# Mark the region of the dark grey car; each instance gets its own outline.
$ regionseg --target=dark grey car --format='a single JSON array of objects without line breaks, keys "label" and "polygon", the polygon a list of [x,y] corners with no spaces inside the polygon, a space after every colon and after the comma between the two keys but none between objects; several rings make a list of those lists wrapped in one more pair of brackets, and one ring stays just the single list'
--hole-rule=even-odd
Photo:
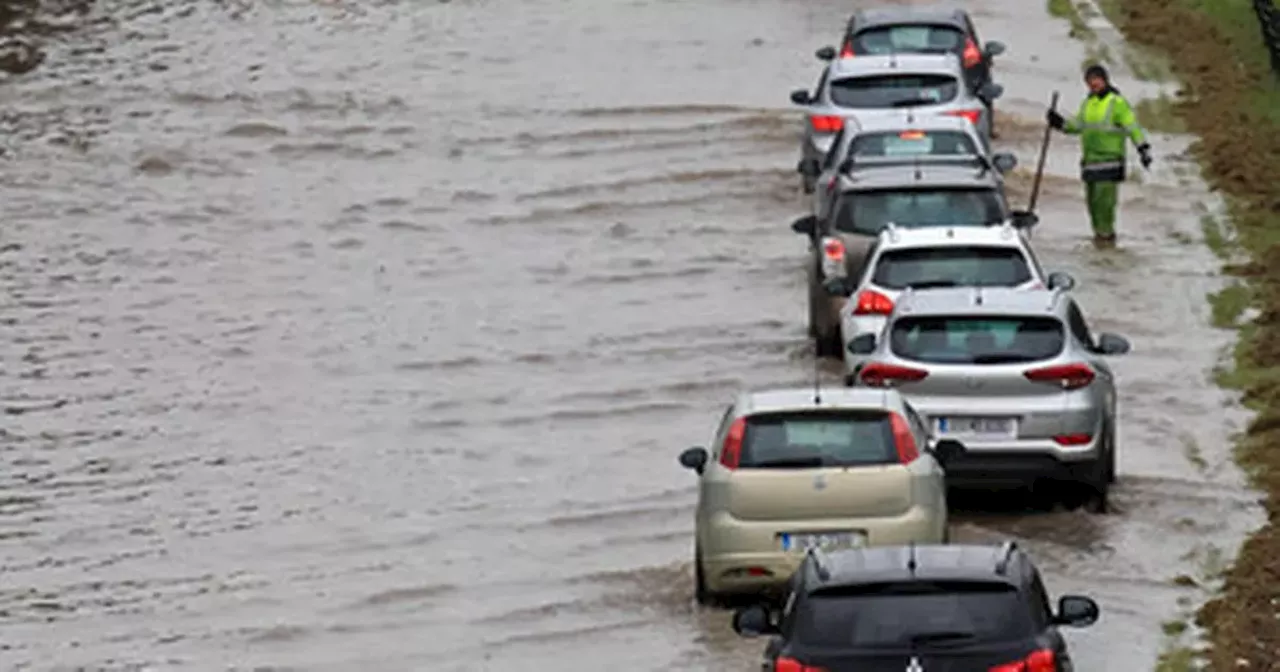
[{"label": "dark grey car", "polygon": [[819,356],[839,356],[841,347],[839,314],[848,297],[830,295],[825,286],[829,279],[860,276],[870,248],[890,221],[902,229],[935,226],[988,226],[1011,220],[1021,229],[1035,225],[1036,217],[1029,213],[1011,211],[1007,203],[1002,180],[997,171],[963,166],[923,165],[893,165],[854,171],[840,180],[840,188],[829,192],[816,214],[801,218],[792,223],[792,231],[809,236],[811,259],[808,265],[809,325]]}]

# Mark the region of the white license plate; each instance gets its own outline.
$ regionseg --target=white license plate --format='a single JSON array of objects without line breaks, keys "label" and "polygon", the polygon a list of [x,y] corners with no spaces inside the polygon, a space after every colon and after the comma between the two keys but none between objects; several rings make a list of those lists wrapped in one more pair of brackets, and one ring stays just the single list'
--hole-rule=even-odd
[{"label": "white license plate", "polygon": [[959,436],[1005,438],[1017,438],[1017,423],[1015,418],[983,417],[956,417],[952,418],[938,418],[936,422],[938,436]]},{"label": "white license plate", "polygon": [[782,550],[802,552],[815,548],[826,550],[861,547],[865,544],[866,538],[863,532],[824,532],[822,533],[784,533],[779,535]]}]

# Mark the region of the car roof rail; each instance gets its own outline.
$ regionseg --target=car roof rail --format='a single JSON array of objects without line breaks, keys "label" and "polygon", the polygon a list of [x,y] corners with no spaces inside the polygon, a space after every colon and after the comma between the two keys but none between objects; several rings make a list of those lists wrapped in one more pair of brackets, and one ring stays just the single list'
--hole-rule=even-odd
[{"label": "car roof rail", "polygon": [[807,556],[813,559],[813,565],[819,579],[823,581],[828,581],[831,577],[831,573],[827,557],[825,551],[817,548],[809,548],[806,552]]},{"label": "car roof rail", "polygon": [[1007,574],[1010,562],[1014,554],[1018,549],[1017,543],[1013,540],[1009,540],[1002,543],[997,550],[996,555],[995,573],[1002,576]]}]

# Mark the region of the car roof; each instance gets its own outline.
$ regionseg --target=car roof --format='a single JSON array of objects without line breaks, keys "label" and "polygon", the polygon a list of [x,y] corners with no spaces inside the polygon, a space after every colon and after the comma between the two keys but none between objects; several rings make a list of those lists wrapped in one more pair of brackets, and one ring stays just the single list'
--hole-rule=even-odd
[{"label": "car roof", "polygon": [[1000,180],[997,172],[969,165],[931,163],[922,157],[920,164],[906,164],[896,163],[885,165],[865,164],[851,173],[841,175],[842,191],[857,192],[882,189],[908,189],[938,187],[971,188],[998,188]]},{"label": "car roof", "polygon": [[916,544],[870,547],[813,553],[806,578],[809,591],[830,587],[854,586],[878,583],[923,580],[964,580],[989,581],[1017,587],[1023,582],[1020,563],[1029,560],[1013,542],[996,545],[957,544],[935,545]]},{"label": "car roof", "polygon": [[907,228],[901,227],[889,227],[880,232],[879,245],[882,251],[905,249],[979,245],[998,247],[1022,248],[1026,246],[1026,242],[1012,225],[1011,221],[1006,220],[1003,224],[980,227],[971,226],[943,227],[936,226]]},{"label": "car roof", "polygon": [[960,287],[956,288],[934,288],[907,292],[896,302],[894,312],[896,317],[906,316],[997,315],[1057,316],[1063,304],[1061,299],[1066,294],[1060,290],[1040,289],[1022,289],[1002,287]]},{"label": "car roof", "polygon": [[831,62],[829,75],[831,80],[855,77],[880,76],[892,74],[899,72],[906,74],[926,73],[931,74],[946,74],[958,76],[961,71],[961,65],[957,55],[949,54],[898,53],[900,54],[871,55],[837,58]]},{"label": "car roof", "polygon": [[965,11],[953,5],[939,5],[879,7],[858,10],[852,15],[851,20],[859,30],[890,25],[912,23],[936,23],[950,25],[964,29]]},{"label": "car roof", "polygon": [[851,387],[817,387],[819,401],[815,404],[815,388],[811,386],[802,387],[749,390],[740,393],[736,401],[739,416],[788,411],[823,410],[855,410],[896,409],[901,406],[901,399],[896,391],[871,388]]}]

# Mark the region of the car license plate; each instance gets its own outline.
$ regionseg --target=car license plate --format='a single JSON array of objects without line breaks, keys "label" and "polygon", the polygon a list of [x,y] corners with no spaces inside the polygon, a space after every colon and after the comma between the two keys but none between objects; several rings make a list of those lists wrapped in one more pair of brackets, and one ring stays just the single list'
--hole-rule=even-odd
[{"label": "car license plate", "polygon": [[866,537],[864,532],[823,532],[819,533],[783,533],[779,535],[782,550],[789,551],[803,552],[813,548],[829,550],[860,547],[865,545]]},{"label": "car license plate", "polygon": [[1013,438],[1017,437],[1017,425],[1016,418],[1006,417],[955,417],[953,418],[938,418],[936,422],[937,426],[937,433],[941,436],[959,436],[982,437]]}]

